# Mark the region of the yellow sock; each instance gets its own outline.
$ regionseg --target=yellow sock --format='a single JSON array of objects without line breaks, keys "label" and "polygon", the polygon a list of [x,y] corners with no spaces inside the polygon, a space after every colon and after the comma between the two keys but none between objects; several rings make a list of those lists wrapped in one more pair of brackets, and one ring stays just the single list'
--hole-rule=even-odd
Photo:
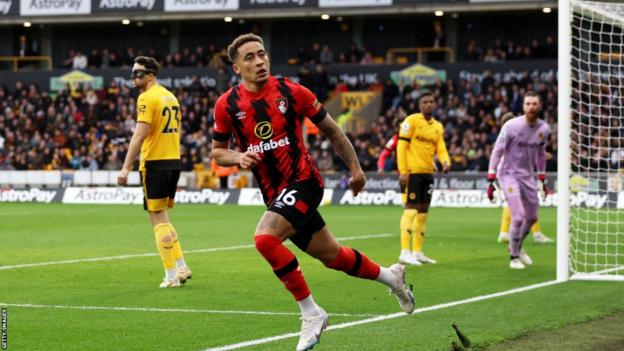
[{"label": "yellow sock", "polygon": [[417,214],[417,210],[413,209],[404,209],[400,224],[401,242],[401,250],[409,250],[410,238],[411,231],[413,224],[414,219]]},{"label": "yellow sock", "polygon": [[536,221],[531,228],[531,230],[533,234],[537,233],[541,233],[541,227],[539,223],[539,221]]},{"label": "yellow sock", "polygon": [[418,213],[415,217],[413,224],[413,240],[412,251],[418,252],[422,252],[422,249],[424,241],[424,235],[428,213]]},{"label": "yellow sock", "polygon": [[155,235],[157,247],[163,263],[164,269],[175,269],[175,264],[173,254],[173,235],[174,231],[172,226],[168,223],[162,223],[157,225],[153,228]]},{"label": "yellow sock", "polygon": [[503,209],[502,215],[500,228],[500,232],[503,232],[508,233],[510,228],[511,218],[510,211],[509,209],[506,205]]},{"label": "yellow sock", "polygon": [[183,258],[183,253],[179,242],[179,238],[175,229],[171,223],[168,223],[172,231],[173,235],[173,243],[172,241],[173,247],[173,259],[176,260]]}]

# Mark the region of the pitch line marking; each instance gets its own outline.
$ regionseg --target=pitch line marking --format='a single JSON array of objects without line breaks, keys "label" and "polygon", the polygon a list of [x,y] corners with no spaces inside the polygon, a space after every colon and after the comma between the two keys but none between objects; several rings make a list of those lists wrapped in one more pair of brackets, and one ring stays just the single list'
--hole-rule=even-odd
[{"label": "pitch line marking", "polygon": [[[466,299],[416,309],[412,314],[418,314],[457,306],[513,294],[528,291],[561,283],[561,282],[554,280],[495,293],[478,296]],[[245,347],[263,344],[299,336],[299,332],[294,333],[290,333],[246,341],[228,345],[221,346],[204,350],[205,351],[223,351],[240,349]],[[350,327],[409,316],[402,311],[397,313],[383,315],[351,322],[347,322],[329,326],[324,332],[333,330],[349,328]]]},{"label": "pitch line marking", "polygon": [[[147,257],[158,256],[158,253],[145,253],[143,254],[131,254],[114,256],[67,260],[22,264],[6,266],[0,266],[0,270],[7,270],[23,268],[68,264],[91,262],[95,262],[127,259]],[[247,245],[240,245],[212,248],[189,250],[184,251],[185,254],[194,253],[202,253],[217,252],[251,248],[256,247],[252,244]],[[383,233],[381,234],[376,234],[359,236],[355,236],[336,238],[339,241],[359,240],[381,238],[394,236],[394,234]],[[291,245],[293,244],[287,241],[287,245]]]},{"label": "pitch line marking", "polygon": [[[51,309],[89,310],[118,311],[158,312],[173,313],[171,312],[192,313],[221,314],[265,315],[274,316],[300,316],[300,312],[282,312],[260,311],[228,310],[193,309],[165,308],[130,307],[92,306],[51,305],[35,304],[30,304],[8,303],[0,302],[0,306],[5,307],[27,308],[42,309],[46,308]],[[380,316],[377,314],[360,314],[338,313],[330,313],[329,316],[352,317],[371,317]]]}]

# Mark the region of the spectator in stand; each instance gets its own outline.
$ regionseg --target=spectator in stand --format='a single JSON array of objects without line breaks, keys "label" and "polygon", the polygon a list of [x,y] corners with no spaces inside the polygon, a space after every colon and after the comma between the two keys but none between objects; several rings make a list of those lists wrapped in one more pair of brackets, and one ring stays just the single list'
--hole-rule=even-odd
[{"label": "spectator in stand", "polygon": [[18,43],[17,52],[16,50],[17,56],[22,57],[32,56],[37,54],[37,50],[35,49],[33,44],[31,42],[28,37],[24,35],[20,35]]},{"label": "spectator in stand", "polygon": [[[446,38],[444,33],[442,24],[440,20],[435,20],[433,26],[433,32],[431,44],[430,44],[432,48],[442,48],[446,47]],[[429,61],[444,61],[446,53],[440,52],[442,53],[431,53],[427,56]]]},{"label": "spectator in stand", "polygon": [[89,68],[95,69],[96,68],[100,68],[104,65],[103,64],[102,56],[98,50],[98,49],[93,48],[95,49],[92,49],[90,54],[87,60],[88,62]]},{"label": "spectator in stand", "polygon": [[467,61],[479,61],[481,57],[481,48],[477,46],[476,40],[474,39],[470,39],[470,40],[467,47],[466,52],[464,55],[464,59]]},{"label": "spectator in stand", "polygon": [[334,62],[334,56],[333,52],[329,47],[328,45],[324,45],[320,54],[320,59],[319,59],[321,64],[330,64]]},{"label": "spectator in stand", "polygon": [[360,65],[370,65],[374,64],[374,59],[371,52],[370,51],[366,51],[362,57],[362,58],[360,61]]},{"label": "spectator in stand", "polygon": [[327,88],[329,85],[329,76],[322,66],[320,64],[316,64],[314,72],[310,76],[310,81],[308,87],[320,101],[325,101],[327,98]]},{"label": "spectator in stand", "polygon": [[314,62],[315,63],[319,63],[320,61],[321,50],[321,46],[318,42],[314,42],[316,43],[313,43],[312,48],[309,54],[309,60]]},{"label": "spectator in stand", "polygon": [[72,68],[81,70],[87,68],[88,62],[88,60],[86,56],[80,51],[76,51],[76,52],[72,60]]},{"label": "spectator in stand", "polygon": [[356,43],[352,43],[349,48],[348,52],[347,53],[347,58],[350,63],[357,63],[361,61],[363,54],[363,52]]},{"label": "spectator in stand", "polygon": [[307,63],[309,59],[309,55],[306,48],[303,46],[302,46],[298,48],[296,57],[297,59],[297,63],[302,64],[303,64]]}]

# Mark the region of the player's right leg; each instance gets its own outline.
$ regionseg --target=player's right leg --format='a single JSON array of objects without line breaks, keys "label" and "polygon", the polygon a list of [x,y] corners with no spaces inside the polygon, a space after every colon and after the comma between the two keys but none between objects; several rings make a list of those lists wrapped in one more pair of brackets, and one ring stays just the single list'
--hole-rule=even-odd
[{"label": "player's right leg", "polygon": [[522,241],[524,237],[523,228],[523,223],[525,223],[525,212],[520,191],[520,188],[516,179],[512,177],[500,177],[499,180],[502,186],[511,215],[510,238],[509,244],[510,268],[515,269],[520,269],[524,268],[524,265],[518,264],[520,255]]},{"label": "player's right leg", "polygon": [[413,258],[410,248],[410,238],[413,237],[416,241],[415,235],[412,231],[414,227],[415,218],[418,214],[417,210],[413,208],[409,208],[405,207],[401,219],[400,225],[401,245],[401,250],[399,258],[399,262],[404,264],[415,265],[420,265],[421,263]]},{"label": "player's right leg", "polygon": [[410,238],[416,240],[416,237],[413,231],[416,217],[419,214],[414,205],[408,202],[408,197],[409,179],[408,182],[408,186],[402,188],[402,200],[404,207],[403,213],[400,222],[400,239],[401,249],[399,257],[399,262],[403,264],[414,265],[422,265],[419,261],[414,259],[411,251]]},{"label": "player's right leg", "polygon": [[259,252],[271,266],[274,273],[293,296],[301,310],[302,320],[300,337],[296,350],[301,351],[310,349],[319,342],[321,333],[327,325],[328,315],[314,300],[297,260],[293,253],[282,242],[295,233],[295,228],[282,214],[272,211],[271,207],[264,214],[257,227],[254,238],[256,247]]},{"label": "player's right leg", "polygon": [[[179,244],[178,236],[173,226],[170,222],[167,209],[173,207],[173,199],[175,195],[175,190],[179,176],[179,171],[175,170],[165,170],[151,171],[141,171],[141,180],[144,196],[144,208],[148,213],[153,227],[156,243],[165,271],[165,276],[160,286],[162,288],[179,287],[181,282],[179,274],[179,267],[176,267],[177,262],[184,262]],[[185,263],[181,267],[185,267],[182,278],[185,281],[190,278],[191,273]]]},{"label": "player's right leg", "polygon": [[436,260],[429,258],[424,254],[423,249],[426,227],[426,223],[428,216],[429,207],[431,202],[434,182],[432,174],[410,174],[408,182],[408,199],[407,206],[417,209],[412,228],[413,237],[412,248],[412,254],[413,260],[422,264],[436,264]]}]

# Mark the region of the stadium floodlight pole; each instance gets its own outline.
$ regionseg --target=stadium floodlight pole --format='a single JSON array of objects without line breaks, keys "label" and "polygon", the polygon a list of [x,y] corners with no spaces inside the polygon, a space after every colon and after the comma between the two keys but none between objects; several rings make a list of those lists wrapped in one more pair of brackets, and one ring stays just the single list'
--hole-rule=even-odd
[{"label": "stadium floodlight pole", "polygon": [[569,229],[570,211],[570,189],[571,145],[570,141],[571,135],[571,87],[572,83],[571,74],[571,4],[571,0],[558,0],[558,28],[559,32],[558,39],[558,134],[557,193],[558,197],[557,214],[557,281],[568,281],[569,275],[570,233]]}]

